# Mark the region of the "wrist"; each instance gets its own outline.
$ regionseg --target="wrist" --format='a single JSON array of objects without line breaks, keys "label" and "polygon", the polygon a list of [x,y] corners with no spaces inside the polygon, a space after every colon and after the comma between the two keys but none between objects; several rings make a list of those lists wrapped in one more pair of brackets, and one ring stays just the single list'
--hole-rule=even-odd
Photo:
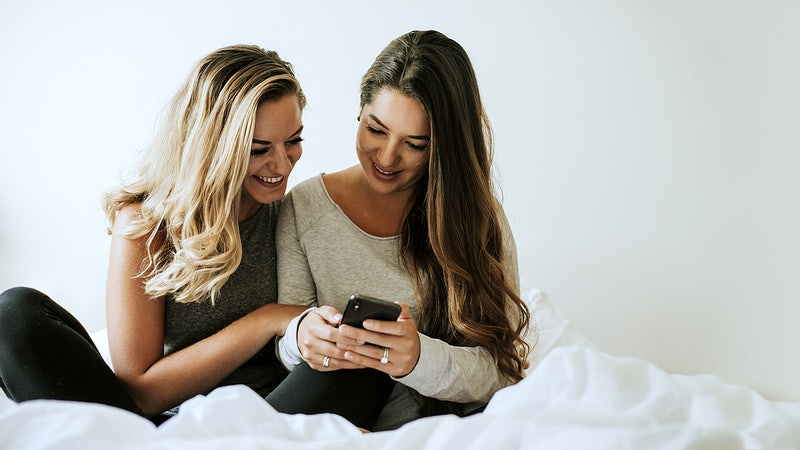
[{"label": "wrist", "polygon": [[277,350],[279,359],[286,368],[291,371],[297,365],[304,361],[300,352],[297,340],[297,335],[299,323],[309,312],[316,308],[312,307],[295,316],[287,325],[285,334],[278,342]]}]

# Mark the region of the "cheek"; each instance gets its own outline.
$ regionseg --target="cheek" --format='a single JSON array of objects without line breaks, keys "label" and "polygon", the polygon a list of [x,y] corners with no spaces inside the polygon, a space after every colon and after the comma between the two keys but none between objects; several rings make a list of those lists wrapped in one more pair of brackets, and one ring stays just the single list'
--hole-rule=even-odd
[{"label": "cheek", "polygon": [[292,166],[294,166],[301,157],[303,153],[302,145],[298,145],[288,153],[288,157],[290,161]]},{"label": "cheek", "polygon": [[414,165],[415,171],[417,171],[419,176],[425,175],[428,170],[428,153],[424,153],[426,154],[420,156],[419,160]]},{"label": "cheek", "polygon": [[248,165],[246,171],[246,175],[249,176],[254,175],[258,167],[258,164],[256,163],[257,159],[258,158],[250,157],[248,161]]},{"label": "cheek", "polygon": [[363,153],[370,151],[370,149],[374,147],[373,143],[371,138],[368,133],[360,130],[357,135],[356,140],[356,148],[358,152]]}]

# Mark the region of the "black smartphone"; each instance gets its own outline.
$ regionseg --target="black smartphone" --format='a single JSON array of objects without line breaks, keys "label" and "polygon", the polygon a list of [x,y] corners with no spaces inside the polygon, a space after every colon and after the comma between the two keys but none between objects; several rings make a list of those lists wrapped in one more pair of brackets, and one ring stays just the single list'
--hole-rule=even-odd
[{"label": "black smartphone", "polygon": [[350,295],[350,297],[342,317],[341,323],[359,328],[363,328],[363,320],[372,319],[386,321],[394,321],[398,319],[401,311],[401,306],[384,300],[357,294]]}]

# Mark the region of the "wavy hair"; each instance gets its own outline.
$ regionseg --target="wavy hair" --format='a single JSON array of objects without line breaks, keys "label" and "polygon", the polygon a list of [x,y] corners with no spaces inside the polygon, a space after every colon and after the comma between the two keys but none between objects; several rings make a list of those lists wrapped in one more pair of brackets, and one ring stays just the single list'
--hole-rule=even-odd
[{"label": "wavy hair", "polygon": [[420,180],[413,196],[411,209],[403,224],[400,243],[403,259],[412,277],[421,307],[420,330],[454,345],[481,346],[490,351],[501,373],[512,381],[518,381],[524,376],[524,361],[530,350],[523,337],[529,323],[529,312],[505,270],[503,263],[504,249],[499,204],[494,195],[491,175],[492,137],[490,125],[481,102],[477,81],[468,55],[458,43],[436,31],[412,31],[392,41],[379,55],[362,79],[360,105],[368,105],[380,90],[388,88],[419,101],[429,118],[431,135],[427,178]]},{"label": "wavy hair", "polygon": [[126,237],[135,239],[148,236],[148,254],[139,276],[145,280],[145,292],[153,298],[169,296],[182,303],[215,300],[222,286],[241,263],[242,249],[238,228],[238,215],[242,188],[249,160],[256,108],[265,101],[276,101],[287,95],[296,96],[301,108],[305,108],[306,100],[290,63],[282,60],[276,52],[249,45],[235,45],[216,50],[197,62],[186,81],[169,103],[152,144],[144,151],[129,180],[106,193],[102,202],[111,229],[121,208],[133,203],[141,203],[141,215],[122,232]]}]

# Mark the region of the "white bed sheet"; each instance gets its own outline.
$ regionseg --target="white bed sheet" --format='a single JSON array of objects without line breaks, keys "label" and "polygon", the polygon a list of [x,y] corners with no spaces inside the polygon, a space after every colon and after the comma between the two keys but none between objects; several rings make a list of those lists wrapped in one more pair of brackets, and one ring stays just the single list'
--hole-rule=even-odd
[{"label": "white bed sheet", "polygon": [[365,434],[335,415],[287,415],[278,413],[252,391],[240,386],[224,387],[185,402],[179,414],[158,428],[137,415],[101,405],[53,401],[35,401],[17,404],[0,397],[0,449],[59,449],[169,448],[226,449],[541,449],[713,449],[800,448],[800,403],[769,402],[751,389],[729,384],[712,375],[686,376],[669,374],[645,360],[608,355],[596,348],[572,328],[538,292],[531,292],[530,297],[540,329],[534,367],[522,382],[497,393],[483,414],[461,419],[449,415],[418,420],[395,431]]}]

